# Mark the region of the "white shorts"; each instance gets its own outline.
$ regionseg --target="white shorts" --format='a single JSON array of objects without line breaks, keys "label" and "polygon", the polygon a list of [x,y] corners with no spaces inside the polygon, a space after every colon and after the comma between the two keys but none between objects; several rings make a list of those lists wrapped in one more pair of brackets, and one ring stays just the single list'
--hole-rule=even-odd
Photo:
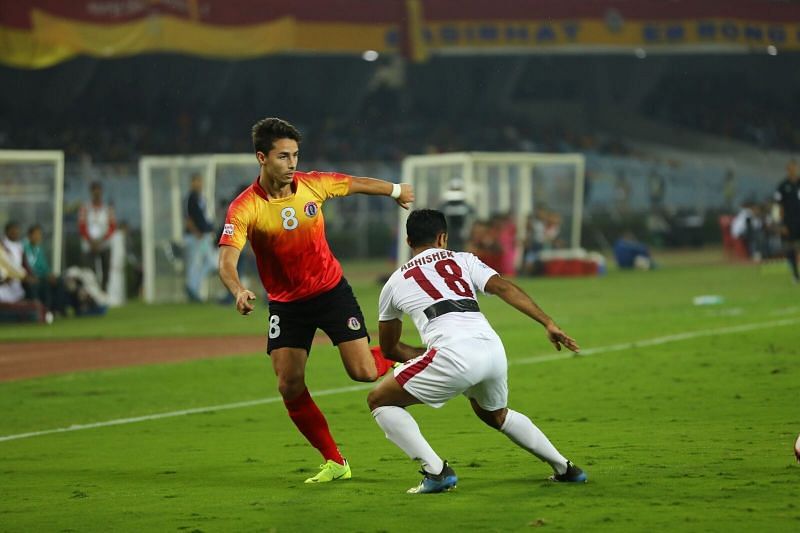
[{"label": "white shorts", "polygon": [[475,399],[480,407],[490,412],[507,407],[508,390],[507,381],[507,362],[503,345],[499,338],[495,335],[486,337],[457,339],[445,346],[432,347],[424,354],[403,364],[394,370],[394,377],[403,388],[413,396],[427,405],[438,408],[452,398],[462,393],[469,398]]}]

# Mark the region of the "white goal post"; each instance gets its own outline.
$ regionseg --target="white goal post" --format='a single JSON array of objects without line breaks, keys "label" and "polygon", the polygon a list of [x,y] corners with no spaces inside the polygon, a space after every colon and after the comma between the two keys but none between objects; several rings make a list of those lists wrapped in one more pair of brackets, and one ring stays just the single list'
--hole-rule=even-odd
[{"label": "white goal post", "polygon": [[[580,248],[585,173],[585,156],[578,153],[552,154],[544,153],[464,152],[405,157],[402,168],[402,182],[413,184],[416,198],[413,208],[438,208],[446,198],[446,192],[455,179],[461,180],[466,203],[473,208],[478,218],[485,219],[496,213],[511,214],[516,223],[518,243],[524,235],[527,217],[540,208],[546,208],[560,214],[569,226],[569,247]],[[400,265],[409,258],[410,250],[405,242],[405,224],[409,213],[405,210],[399,210],[397,259]]]},{"label": "white goal post", "polygon": [[258,164],[254,153],[239,154],[219,154],[188,156],[171,155],[163,156],[142,156],[139,161],[143,273],[143,298],[147,303],[180,301],[184,299],[185,268],[181,254],[185,228],[186,201],[192,176],[199,173],[203,180],[203,195],[206,200],[207,216],[214,222],[217,217],[217,203],[222,200],[229,202],[239,191],[242,185],[251,183],[258,174]]},{"label": "white goal post", "polygon": [[51,248],[51,266],[54,273],[60,273],[62,266],[63,232],[64,157],[63,151],[52,150],[0,150],[0,228],[13,219],[19,223],[24,233],[29,225],[38,224],[42,226],[46,244],[50,240]]}]

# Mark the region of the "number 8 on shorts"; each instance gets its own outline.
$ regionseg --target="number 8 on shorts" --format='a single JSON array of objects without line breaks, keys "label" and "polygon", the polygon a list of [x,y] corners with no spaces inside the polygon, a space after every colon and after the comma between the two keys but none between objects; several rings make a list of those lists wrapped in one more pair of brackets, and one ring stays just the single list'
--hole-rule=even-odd
[{"label": "number 8 on shorts", "polygon": [[281,331],[279,326],[280,318],[278,315],[271,315],[269,319],[269,326],[268,338],[273,339],[279,337]]}]

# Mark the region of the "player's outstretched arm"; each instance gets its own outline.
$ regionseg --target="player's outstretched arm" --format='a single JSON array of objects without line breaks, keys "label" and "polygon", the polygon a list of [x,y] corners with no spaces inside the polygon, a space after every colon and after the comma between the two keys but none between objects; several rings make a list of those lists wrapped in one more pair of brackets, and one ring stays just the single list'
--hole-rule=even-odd
[{"label": "player's outstretched arm", "polygon": [[382,180],[366,177],[352,177],[348,195],[357,193],[375,195],[383,195],[392,197],[401,208],[408,209],[409,204],[413,202],[415,198],[412,186],[409,184],[395,184]]},{"label": "player's outstretched arm", "polygon": [[420,347],[413,347],[400,341],[402,330],[402,321],[397,319],[385,321],[379,321],[379,342],[381,350],[385,357],[393,361],[404,362],[408,361],[424,353],[426,348]]},{"label": "player's outstretched arm", "polygon": [[576,341],[563,332],[549,316],[518,286],[496,274],[489,279],[485,286],[484,291],[490,294],[496,295],[510,305],[538,322],[544,326],[549,340],[557,350],[561,350],[562,345],[574,352],[578,352],[580,348]]},{"label": "player's outstretched arm", "polygon": [[248,315],[253,311],[254,306],[253,302],[256,298],[255,294],[243,286],[240,281],[237,270],[237,266],[240,254],[240,250],[232,246],[226,245],[220,246],[219,263],[219,275],[222,282],[235,298],[236,307],[238,312],[243,315]]}]

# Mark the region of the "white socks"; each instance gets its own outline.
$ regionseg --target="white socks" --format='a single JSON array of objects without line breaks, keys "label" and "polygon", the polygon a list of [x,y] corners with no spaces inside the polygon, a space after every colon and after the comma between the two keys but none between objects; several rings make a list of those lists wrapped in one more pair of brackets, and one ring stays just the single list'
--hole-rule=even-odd
[{"label": "white socks", "polygon": [[[420,460],[425,471],[438,475],[443,469],[443,461],[430,446],[421,433],[418,425],[414,419],[405,409],[394,406],[382,406],[372,411],[372,415],[389,440],[399,447],[412,459]],[[511,441],[550,465],[557,474],[564,474],[567,469],[567,459],[562,456],[537,426],[524,414],[508,409],[504,423],[500,429]]]},{"label": "white socks", "polygon": [[508,409],[504,423],[500,429],[509,439],[522,448],[533,454],[541,460],[549,463],[557,474],[564,474],[567,469],[567,459],[562,456],[538,427],[524,414]]},{"label": "white socks", "polygon": [[425,471],[432,474],[439,474],[443,468],[444,462],[434,451],[422,435],[418,425],[412,416],[404,408],[393,406],[381,406],[372,411],[372,415],[385,434],[388,439],[400,448],[412,459],[420,460]]}]

